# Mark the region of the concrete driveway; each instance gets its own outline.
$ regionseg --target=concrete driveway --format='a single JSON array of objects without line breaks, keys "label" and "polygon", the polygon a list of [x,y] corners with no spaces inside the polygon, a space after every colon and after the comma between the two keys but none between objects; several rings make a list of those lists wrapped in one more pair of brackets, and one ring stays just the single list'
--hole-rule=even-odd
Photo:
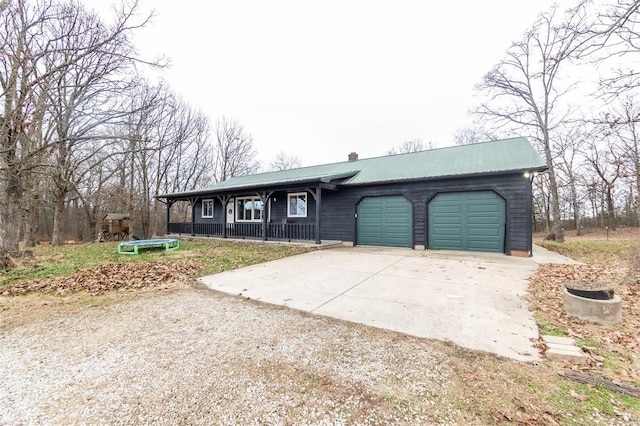
[{"label": "concrete driveway", "polygon": [[535,247],[533,258],[523,258],[494,254],[357,247],[347,248],[343,247],[317,251],[201,278],[201,282],[211,289],[309,312],[396,331],[420,337],[450,341],[466,348],[490,352],[517,360],[530,361],[540,358],[532,342],[538,339],[538,331],[526,302],[521,298],[526,292],[528,279],[538,268],[538,262],[569,263],[573,261]]}]

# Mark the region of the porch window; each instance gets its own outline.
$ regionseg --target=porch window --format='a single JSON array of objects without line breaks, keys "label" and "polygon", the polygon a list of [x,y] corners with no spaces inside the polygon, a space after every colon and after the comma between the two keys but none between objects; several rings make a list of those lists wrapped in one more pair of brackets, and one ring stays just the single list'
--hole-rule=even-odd
[{"label": "porch window", "polygon": [[292,193],[288,195],[288,217],[307,217],[307,193]]},{"label": "porch window", "polygon": [[213,218],[214,206],[214,200],[211,199],[207,199],[202,201],[202,218]]},{"label": "porch window", "polygon": [[258,222],[262,220],[263,208],[263,203],[259,197],[249,197],[245,198],[237,198],[236,203],[236,221],[251,221]]}]

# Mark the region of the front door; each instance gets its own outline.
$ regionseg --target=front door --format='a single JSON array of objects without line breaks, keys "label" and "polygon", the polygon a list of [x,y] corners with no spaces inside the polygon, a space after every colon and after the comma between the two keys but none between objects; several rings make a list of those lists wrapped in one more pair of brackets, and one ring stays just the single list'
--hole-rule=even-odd
[{"label": "front door", "polygon": [[235,207],[234,199],[229,199],[229,200],[226,207],[226,223],[229,224],[233,224],[235,221]]}]

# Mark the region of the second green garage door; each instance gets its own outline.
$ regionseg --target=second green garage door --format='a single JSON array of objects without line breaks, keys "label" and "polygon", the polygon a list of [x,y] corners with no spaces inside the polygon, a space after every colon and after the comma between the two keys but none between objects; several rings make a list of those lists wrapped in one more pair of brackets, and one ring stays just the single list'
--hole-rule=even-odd
[{"label": "second green garage door", "polygon": [[436,249],[500,252],[504,252],[505,220],[505,201],[493,191],[475,191],[473,192],[441,193],[435,196],[428,204],[428,248]]},{"label": "second green garage door", "polygon": [[392,246],[399,247],[413,247],[412,207],[411,202],[403,196],[384,196],[382,197],[367,197],[362,199],[357,208],[357,239],[356,244],[361,245]]}]

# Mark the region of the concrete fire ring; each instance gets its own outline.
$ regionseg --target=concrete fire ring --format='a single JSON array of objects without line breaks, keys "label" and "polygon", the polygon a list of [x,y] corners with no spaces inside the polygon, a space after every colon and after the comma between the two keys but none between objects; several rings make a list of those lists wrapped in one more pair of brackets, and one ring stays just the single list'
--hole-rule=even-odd
[{"label": "concrete fire ring", "polygon": [[591,299],[571,294],[565,286],[563,300],[564,308],[567,314],[571,316],[575,316],[581,319],[592,321],[598,323],[616,323],[622,321],[622,310],[621,312],[622,299],[617,295],[613,295],[613,298],[608,300],[601,300]]}]

